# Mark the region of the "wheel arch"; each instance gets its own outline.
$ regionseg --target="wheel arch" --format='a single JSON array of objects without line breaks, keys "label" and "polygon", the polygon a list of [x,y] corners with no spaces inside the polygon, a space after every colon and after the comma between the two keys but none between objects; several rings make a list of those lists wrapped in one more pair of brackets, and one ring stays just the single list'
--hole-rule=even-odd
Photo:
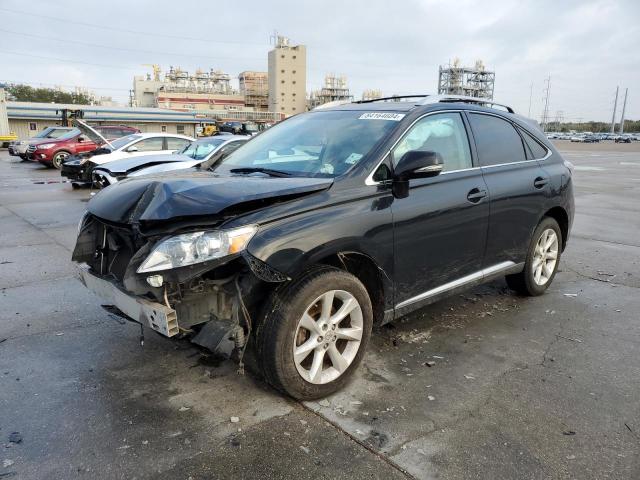
[{"label": "wheel arch", "polygon": [[564,208],[560,206],[556,206],[548,210],[543,216],[552,218],[557,222],[560,228],[562,235],[562,250],[564,251],[567,243],[567,239],[569,231],[569,218],[568,214]]},{"label": "wheel arch", "polygon": [[364,253],[356,251],[339,251],[326,256],[317,260],[317,264],[328,265],[352,274],[362,282],[368,293],[372,303],[374,319],[374,325],[379,325],[385,323],[385,312],[389,310],[389,305],[392,305],[392,283],[386,272],[375,262],[373,258]]}]

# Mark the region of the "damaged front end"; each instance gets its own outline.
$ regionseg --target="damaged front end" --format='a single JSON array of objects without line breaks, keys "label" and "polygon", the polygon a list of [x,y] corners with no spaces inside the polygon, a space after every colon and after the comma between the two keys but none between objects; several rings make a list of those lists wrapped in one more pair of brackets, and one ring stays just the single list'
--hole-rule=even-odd
[{"label": "damaged front end", "polygon": [[[71,259],[81,264],[79,271],[83,284],[106,301],[104,309],[146,326],[167,337],[188,337],[195,343],[208,349],[226,354],[242,353],[252,329],[251,318],[259,308],[254,299],[263,297],[274,282],[286,281],[286,277],[250,255],[243,248],[233,252],[233,245],[228,246],[232,253],[218,258],[166,269],[154,255],[167,241],[177,238],[158,235],[146,236],[132,225],[108,222],[88,213],[81,222],[77,243]],[[149,266],[149,260],[156,261],[155,266]]]},{"label": "damaged front end", "polygon": [[127,179],[101,191],[88,203],[88,211],[81,223],[72,259],[81,265],[80,274],[85,285],[100,296],[119,313],[168,337],[188,335],[195,342],[212,350],[219,350],[230,338],[236,350],[243,348],[251,331],[251,320],[261,309],[260,301],[265,298],[278,282],[287,281],[287,277],[248,253],[247,246],[259,226],[240,223],[243,214],[324,190],[331,185],[331,179],[295,178],[254,178],[238,176],[220,176],[204,172],[190,172],[166,177],[150,179]]}]

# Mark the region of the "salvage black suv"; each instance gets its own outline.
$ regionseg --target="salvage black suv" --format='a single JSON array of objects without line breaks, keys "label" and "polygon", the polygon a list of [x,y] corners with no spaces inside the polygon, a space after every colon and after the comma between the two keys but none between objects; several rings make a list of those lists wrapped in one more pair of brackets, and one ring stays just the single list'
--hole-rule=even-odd
[{"label": "salvage black suv", "polygon": [[298,399],[322,398],[343,386],[361,361],[373,328],[461,290],[504,275],[511,288],[527,295],[541,295],[553,281],[573,220],[572,170],[534,122],[494,103],[465,97],[425,96],[331,106],[291,117],[244,144],[213,171],[179,173],[125,180],[98,193],[88,204],[73,255],[86,286],[106,299],[111,309],[168,337],[189,336],[193,342],[213,350],[233,345],[236,359],[241,362],[246,348],[270,384]]}]

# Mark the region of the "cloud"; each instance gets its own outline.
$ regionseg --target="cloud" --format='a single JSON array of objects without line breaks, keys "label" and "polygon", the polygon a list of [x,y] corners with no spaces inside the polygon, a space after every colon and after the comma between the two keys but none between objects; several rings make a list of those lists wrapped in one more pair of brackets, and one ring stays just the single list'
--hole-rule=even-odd
[{"label": "cloud", "polygon": [[[640,25],[640,2],[632,0],[589,1],[513,0],[426,0],[280,1],[269,2],[246,0],[232,8],[222,8],[214,2],[182,1],[179,10],[149,0],[130,2],[119,0],[97,3],[59,0],[54,11],[49,2],[4,0],[2,8],[102,25],[126,31],[114,31],[2,11],[2,29],[34,34],[48,39],[0,32],[0,60],[3,64],[2,79],[55,84],[80,84],[126,102],[133,75],[149,71],[142,64],[157,63],[166,68],[171,65],[194,71],[197,67],[221,69],[235,76],[242,70],[266,70],[269,38],[275,30],[308,47],[308,90],[320,87],[325,73],[345,74],[356,97],[366,88],[379,88],[385,93],[436,93],[438,66],[459,57],[467,65],[479,59],[496,72],[496,98],[527,114],[532,84],[531,115],[540,116],[545,77],[551,75],[551,114],[561,111],[566,119],[609,119],[616,85],[634,88],[640,84]],[[99,65],[86,65],[1,53],[7,51],[82,61]],[[640,102],[634,101],[635,90],[630,91],[627,118],[640,118]],[[90,47],[54,40],[58,38],[110,47]],[[19,28],[28,21],[29,30]]]}]

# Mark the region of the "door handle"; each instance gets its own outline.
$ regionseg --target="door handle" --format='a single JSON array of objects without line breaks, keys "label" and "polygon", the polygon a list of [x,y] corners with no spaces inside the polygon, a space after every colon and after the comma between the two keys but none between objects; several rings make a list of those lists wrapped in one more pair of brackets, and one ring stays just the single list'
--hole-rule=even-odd
[{"label": "door handle", "polygon": [[468,201],[472,203],[478,203],[483,198],[487,196],[487,190],[478,188],[474,188],[468,192],[467,197]]},{"label": "door handle", "polygon": [[538,189],[540,189],[547,185],[549,181],[549,179],[545,177],[537,177],[534,181],[534,187]]}]

